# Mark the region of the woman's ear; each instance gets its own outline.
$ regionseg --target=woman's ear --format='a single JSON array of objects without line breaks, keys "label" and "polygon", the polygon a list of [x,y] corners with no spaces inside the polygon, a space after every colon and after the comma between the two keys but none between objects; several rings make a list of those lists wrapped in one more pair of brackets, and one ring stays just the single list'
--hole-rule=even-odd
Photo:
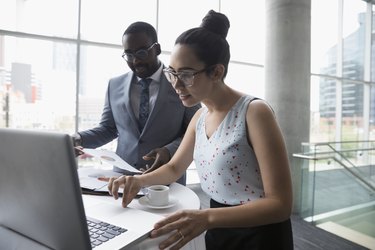
[{"label": "woman's ear", "polygon": [[222,80],[224,74],[225,68],[223,64],[218,64],[214,65],[212,69],[210,71],[210,76],[215,80]]}]

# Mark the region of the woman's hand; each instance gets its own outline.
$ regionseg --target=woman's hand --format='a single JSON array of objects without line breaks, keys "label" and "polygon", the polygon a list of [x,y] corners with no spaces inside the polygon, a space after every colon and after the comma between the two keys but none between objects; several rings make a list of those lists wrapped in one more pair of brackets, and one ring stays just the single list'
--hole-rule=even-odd
[{"label": "woman's hand", "polygon": [[172,250],[176,250],[181,248],[187,243],[205,231],[208,227],[208,219],[207,210],[183,210],[175,213],[162,220],[155,224],[154,229],[151,233],[151,239],[165,234],[171,233],[170,237],[169,237],[159,245],[160,249],[164,249],[173,245],[170,249]]},{"label": "woman's hand", "polygon": [[119,196],[118,191],[120,187],[123,188],[122,205],[123,207],[127,207],[127,206],[134,198],[138,193],[142,187],[140,182],[136,176],[128,176],[122,175],[124,176],[116,177],[111,177],[109,180],[108,188],[110,195],[111,195],[117,200]]}]

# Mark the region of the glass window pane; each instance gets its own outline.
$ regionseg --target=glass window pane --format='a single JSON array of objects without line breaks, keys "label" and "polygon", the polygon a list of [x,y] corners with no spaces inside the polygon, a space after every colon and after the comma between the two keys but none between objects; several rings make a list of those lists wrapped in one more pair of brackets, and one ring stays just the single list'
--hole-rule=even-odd
[{"label": "glass window pane", "polygon": [[366,4],[364,1],[352,0],[344,0],[343,27],[343,77],[348,78],[360,80],[364,80],[364,59],[365,37],[365,33],[366,27],[365,22]]},{"label": "glass window pane", "polygon": [[78,0],[50,1],[52,0],[0,0],[0,29],[16,31],[39,34],[51,36],[58,36],[72,38],[77,37],[78,27]]},{"label": "glass window pane", "polygon": [[7,117],[0,126],[4,127],[7,125],[14,128],[40,129],[65,132],[70,133],[74,132],[76,73],[76,46],[73,44],[9,37],[0,37],[3,46],[2,63],[0,70],[0,90],[2,96],[9,95],[8,109],[3,110],[3,117]]},{"label": "glass window pane", "polygon": [[311,101],[310,108],[311,106],[310,138],[310,142],[318,142],[333,141],[335,140],[336,122],[336,80],[329,78],[311,76]]},{"label": "glass window pane", "polygon": [[109,79],[129,71],[129,69],[125,61],[122,59],[121,54],[122,50],[120,49],[107,48],[94,46],[81,46],[81,59],[80,76],[79,99],[79,130],[82,130],[94,127],[99,123],[103,107],[104,101]]},{"label": "glass window pane", "polygon": [[342,141],[350,141],[363,140],[363,134],[364,132],[363,127],[363,106],[364,92],[364,88],[363,84],[353,83],[355,82],[344,81],[342,88]]},{"label": "glass window pane", "polygon": [[369,128],[369,140],[375,140],[375,86],[373,85],[372,84],[370,91],[370,118],[369,123],[370,121]]},{"label": "glass window pane", "polygon": [[[227,76],[225,80],[224,80],[227,85],[241,92],[261,98],[264,98],[264,68],[234,63],[230,63]],[[242,76],[246,75],[246,77]]]},{"label": "glass window pane", "polygon": [[183,32],[191,28],[199,27],[203,18],[207,13],[211,9],[218,11],[219,5],[219,0],[205,1],[196,0],[184,1],[168,0],[159,1],[158,30],[159,40],[162,50],[171,51],[173,47],[175,41],[178,36]]},{"label": "glass window pane", "polygon": [[251,63],[263,65],[264,64],[265,26],[265,6],[264,1],[258,1],[238,0],[235,5],[232,0],[221,0],[221,12],[227,15],[230,21],[230,27],[227,39],[230,45],[231,51],[231,60]]},{"label": "glass window pane", "polygon": [[371,81],[374,82],[375,82],[375,5],[372,5],[372,32],[371,49]]},{"label": "glass window pane", "polygon": [[167,67],[169,66],[170,60],[170,54],[168,53],[169,54],[163,53],[162,52],[159,56],[159,60]]},{"label": "glass window pane", "polygon": [[131,0],[82,0],[81,31],[81,39],[86,40],[118,44],[121,45],[122,36],[126,28],[132,23],[138,21],[144,21],[149,23],[156,28],[156,5],[157,1],[145,0],[129,1]]},{"label": "glass window pane", "polygon": [[310,142],[316,142],[321,141],[320,134],[320,126],[319,128],[320,122],[320,90],[319,77],[312,76],[310,80],[310,93],[311,97],[310,100]]},{"label": "glass window pane", "polygon": [[[330,75],[336,76],[336,62],[337,52],[338,30],[338,18],[337,14],[338,10],[338,1],[316,0],[311,2],[311,65],[311,73]],[[327,20],[331,20],[328,23]]]}]

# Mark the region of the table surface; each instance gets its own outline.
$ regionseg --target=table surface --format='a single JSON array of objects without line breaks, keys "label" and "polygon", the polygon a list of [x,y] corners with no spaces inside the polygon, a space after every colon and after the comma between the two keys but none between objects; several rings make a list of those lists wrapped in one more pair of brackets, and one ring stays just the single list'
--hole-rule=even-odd
[{"label": "table surface", "polygon": [[[172,183],[170,186],[170,198],[171,198],[177,201],[175,205],[169,208],[162,209],[158,209],[150,208],[146,206],[140,204],[139,199],[134,199],[128,206],[132,208],[142,210],[156,214],[166,216],[180,210],[185,209],[200,209],[200,202],[199,198],[196,193],[187,187],[177,183]],[[153,239],[148,238],[136,246],[131,248],[131,250],[144,250],[159,249],[157,246],[162,240],[166,238],[166,236]],[[202,234],[191,241],[182,248],[184,250],[205,250],[204,235]],[[112,196],[97,196],[97,198],[105,200],[120,205],[118,201],[114,200]]]}]

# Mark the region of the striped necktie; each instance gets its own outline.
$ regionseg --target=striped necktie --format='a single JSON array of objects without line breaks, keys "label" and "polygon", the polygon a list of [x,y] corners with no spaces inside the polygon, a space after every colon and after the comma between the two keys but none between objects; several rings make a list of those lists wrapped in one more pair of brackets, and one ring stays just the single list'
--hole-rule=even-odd
[{"label": "striped necktie", "polygon": [[139,116],[139,128],[141,132],[142,132],[149,115],[149,86],[152,80],[153,79],[146,78],[148,79],[141,79],[139,82],[142,88],[140,96]]}]

